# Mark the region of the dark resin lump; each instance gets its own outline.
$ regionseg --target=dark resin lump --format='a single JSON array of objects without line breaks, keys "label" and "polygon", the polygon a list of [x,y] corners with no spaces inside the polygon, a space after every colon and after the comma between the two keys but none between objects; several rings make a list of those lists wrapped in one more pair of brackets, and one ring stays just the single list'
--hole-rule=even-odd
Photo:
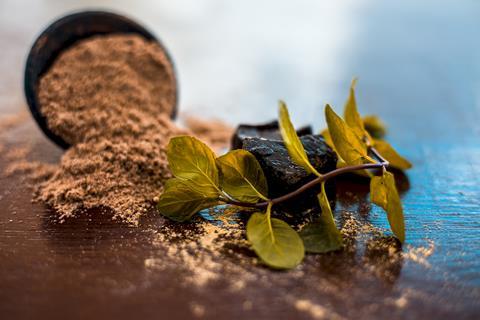
[{"label": "dark resin lump", "polygon": [[[315,179],[315,175],[307,173],[303,168],[292,162],[284,143],[280,140],[273,140],[261,138],[244,138],[242,148],[252,153],[260,163],[267,179],[269,190],[269,195],[271,198],[280,196],[290,192]],[[337,157],[335,153],[326,143],[322,135],[305,135],[300,138],[311,164],[321,173],[326,173],[335,169],[337,161]],[[307,192],[299,198],[293,200],[299,205],[302,202],[310,202],[310,198],[315,197],[319,190],[318,188],[313,188],[311,192]],[[327,185],[327,191],[329,198],[334,199],[333,185]]]},{"label": "dark resin lump", "polygon": [[[282,140],[281,135],[279,129],[279,124],[277,120],[275,120],[270,122],[258,125],[242,124],[238,126],[233,135],[231,144],[233,149],[241,149],[243,144],[244,140],[248,138],[263,138],[271,140]],[[302,136],[312,134],[312,126],[305,126],[297,129],[297,135]]]}]

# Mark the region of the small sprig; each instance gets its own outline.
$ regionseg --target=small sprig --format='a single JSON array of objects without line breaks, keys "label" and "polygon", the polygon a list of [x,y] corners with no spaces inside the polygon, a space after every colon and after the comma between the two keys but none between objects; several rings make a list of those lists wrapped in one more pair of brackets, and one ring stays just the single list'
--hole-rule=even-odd
[{"label": "small sprig", "polygon": [[[170,179],[166,184],[157,206],[160,213],[173,220],[181,222],[189,219],[200,210],[223,204],[262,209],[251,214],[246,226],[247,238],[253,249],[263,262],[273,268],[287,269],[295,267],[303,260],[305,252],[316,253],[324,253],[341,249],[343,245],[342,235],[336,226],[333,214],[325,191],[325,184],[327,180],[344,173],[355,172],[371,178],[370,189],[371,201],[386,210],[392,232],[403,243],[405,239],[405,229],[402,205],[395,184],[393,174],[386,170],[390,166],[400,169],[408,169],[412,165],[397,153],[386,141],[382,140],[385,130],[378,118],[367,118],[375,120],[375,132],[368,131],[372,124],[366,125],[357,110],[354,79],[351,86],[349,97],[346,103],[344,119],[337,115],[329,105],[324,108],[328,129],[322,132],[326,141],[338,155],[337,169],[321,175],[310,162],[291,122],[286,104],[280,100],[279,107],[279,119],[281,135],[292,161],[316,177],[296,190],[282,196],[272,199],[268,197],[268,186],[263,170],[254,155],[244,150],[233,150],[220,157],[216,156],[210,148],[196,138],[189,136],[180,136],[171,139],[167,149],[167,154],[170,167],[175,178]],[[322,214],[298,233],[287,223],[271,216],[273,206],[293,198],[320,184],[321,188],[318,199]],[[382,174],[375,177],[369,169],[381,169]]]}]

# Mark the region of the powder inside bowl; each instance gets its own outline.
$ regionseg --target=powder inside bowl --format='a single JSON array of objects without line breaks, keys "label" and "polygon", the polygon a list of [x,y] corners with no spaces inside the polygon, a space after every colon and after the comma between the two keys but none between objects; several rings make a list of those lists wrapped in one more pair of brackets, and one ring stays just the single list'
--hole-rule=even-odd
[{"label": "powder inside bowl", "polygon": [[59,56],[45,75],[40,79],[38,93],[41,111],[45,116],[50,129],[71,145],[100,137],[125,136],[138,136],[144,129],[155,125],[155,117],[159,115],[171,115],[176,101],[176,83],[172,67],[164,52],[158,44],[148,41],[137,35],[111,35],[107,36],[97,36],[78,42]]},{"label": "powder inside bowl", "polygon": [[36,199],[46,202],[59,213],[61,220],[89,208],[107,208],[113,212],[114,217],[137,225],[139,216],[154,205],[154,198],[162,192],[163,183],[170,177],[165,151],[165,147],[171,136],[189,133],[175,126],[169,119],[175,104],[176,94],[175,79],[171,65],[161,47],[136,35],[109,35],[92,37],[74,44],[60,55],[41,79],[39,85],[39,98],[42,112],[46,117],[49,128],[72,145],[47,180],[36,185]]}]

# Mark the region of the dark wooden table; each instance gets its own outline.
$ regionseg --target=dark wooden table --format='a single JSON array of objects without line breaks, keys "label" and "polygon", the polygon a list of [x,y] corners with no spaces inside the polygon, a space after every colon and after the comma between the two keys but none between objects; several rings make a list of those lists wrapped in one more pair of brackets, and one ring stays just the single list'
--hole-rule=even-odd
[{"label": "dark wooden table", "polygon": [[[230,6],[211,0],[200,6],[195,0],[182,5],[137,3],[113,5],[117,10],[127,12],[147,23],[164,39],[177,61],[182,91],[181,110],[222,118],[230,122],[269,120],[275,114],[277,97],[289,100],[296,124],[311,122],[322,126],[321,106],[328,101],[339,107],[343,103],[351,75],[359,76],[358,96],[361,112],[379,114],[389,125],[389,140],[415,164],[401,181],[407,228],[407,244],[403,249],[406,257],[391,264],[381,252],[368,252],[361,243],[354,252],[308,257],[300,269],[289,272],[275,272],[256,267],[263,277],[240,290],[230,291],[228,272],[212,283],[201,288],[185,285],[181,270],[151,271],[146,260],[163,258],[163,253],[152,244],[152,230],[161,231],[162,219],[152,215],[137,228],[120,225],[100,216],[93,215],[58,224],[52,220],[53,213],[41,204],[31,202],[31,190],[20,175],[0,178],[0,319],[72,318],[77,319],[185,319],[196,317],[211,319],[302,319],[331,317],[363,319],[476,319],[480,318],[480,44],[480,4],[474,1],[457,1],[448,3],[404,1],[398,4],[355,2],[337,7],[293,1],[289,4],[243,2]],[[33,38],[48,21],[66,11],[99,3],[83,1],[75,6],[58,2],[1,1],[0,6],[0,109],[3,119],[27,109],[22,96],[21,80],[24,57]],[[30,159],[57,162],[62,151],[45,139],[27,114],[24,120],[2,129],[1,139],[6,148],[1,152],[0,169],[8,163],[4,155],[15,146],[29,144],[33,147]],[[360,184],[345,182],[360,195],[359,200],[339,188],[336,216],[349,212],[379,227],[386,227],[386,218],[381,211],[368,205],[366,188]],[[420,255],[421,262],[407,255],[419,248],[433,249],[433,254]]]}]

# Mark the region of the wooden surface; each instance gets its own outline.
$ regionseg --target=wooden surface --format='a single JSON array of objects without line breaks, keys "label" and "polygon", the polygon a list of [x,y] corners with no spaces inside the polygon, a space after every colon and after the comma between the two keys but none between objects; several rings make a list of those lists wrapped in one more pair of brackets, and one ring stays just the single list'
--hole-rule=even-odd
[{"label": "wooden surface", "polygon": [[[414,166],[401,181],[407,228],[407,244],[403,249],[406,254],[416,248],[435,248],[422,264],[406,257],[393,264],[387,262],[383,252],[368,252],[361,243],[353,254],[342,253],[320,256],[308,256],[303,266],[292,272],[275,272],[254,266],[251,271],[263,276],[242,290],[233,292],[226,284],[230,274],[222,274],[219,280],[203,288],[185,286],[182,271],[173,269],[154,272],[145,265],[149,258],[163,259],[163,253],[152,244],[152,230],[161,231],[163,220],[151,214],[138,229],[123,226],[95,214],[61,224],[53,222],[54,213],[38,203],[31,203],[31,190],[18,175],[0,178],[0,319],[87,319],[188,319],[200,315],[191,304],[202,305],[205,319],[306,319],[332,316],[360,319],[478,319],[480,315],[480,46],[478,39],[480,5],[475,1],[425,2],[404,1],[397,5],[380,2],[361,1],[335,8],[308,5],[306,1],[279,6],[273,1],[254,9],[254,2],[229,6],[210,1],[203,6],[184,0],[182,10],[162,1],[156,6],[146,3],[103,2],[103,6],[126,12],[147,23],[171,49],[180,74],[181,110],[220,117],[230,122],[268,120],[275,114],[275,100],[280,97],[289,100],[296,124],[311,122],[321,126],[321,105],[328,100],[339,107],[345,98],[351,75],[359,76],[358,96],[361,112],[379,114],[389,125],[389,140],[413,162]],[[24,57],[33,38],[51,19],[68,10],[94,5],[99,2],[80,1],[76,6],[55,1],[38,2],[2,1],[0,7],[0,110],[3,117],[26,110],[21,85]],[[33,146],[32,159],[56,162],[62,153],[46,139],[28,116],[24,120],[0,133],[7,150],[27,142]],[[339,186],[336,214],[339,220],[346,211],[379,227],[387,227],[385,215],[379,210],[368,206],[366,186],[345,182]],[[284,297],[307,300],[322,308],[303,310]],[[361,196],[358,202],[341,186],[351,188]],[[8,162],[1,156],[0,169]]]}]

